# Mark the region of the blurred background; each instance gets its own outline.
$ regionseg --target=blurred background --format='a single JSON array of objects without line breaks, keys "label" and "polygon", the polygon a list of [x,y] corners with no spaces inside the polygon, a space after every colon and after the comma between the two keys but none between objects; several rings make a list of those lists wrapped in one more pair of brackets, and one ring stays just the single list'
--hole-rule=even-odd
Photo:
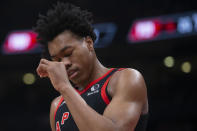
[{"label": "blurred background", "polygon": [[[196,96],[197,86],[196,82],[197,78],[197,51],[196,47],[197,41],[197,0],[73,0],[63,1],[70,2],[90,11],[94,14],[94,23],[95,31],[98,37],[95,47],[99,59],[106,67],[130,67],[139,70],[143,75],[147,85],[149,101],[150,114],[148,126],[148,131],[197,131],[197,109]],[[0,52],[0,101],[1,105],[0,112],[0,131],[10,131],[14,130],[27,131],[39,131],[43,130],[50,131],[49,118],[49,111],[51,102],[55,97],[59,95],[53,88],[48,79],[40,79],[37,75],[35,71],[40,59],[41,53],[41,49],[39,45],[35,40],[36,34],[32,31],[32,27],[35,26],[39,13],[44,14],[57,0],[0,0],[0,44],[1,48]]]}]

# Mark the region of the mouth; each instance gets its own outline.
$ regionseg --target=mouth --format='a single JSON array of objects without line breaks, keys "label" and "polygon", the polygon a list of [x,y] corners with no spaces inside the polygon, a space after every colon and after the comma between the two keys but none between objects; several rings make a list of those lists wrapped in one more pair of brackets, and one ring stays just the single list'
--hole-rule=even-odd
[{"label": "mouth", "polygon": [[75,77],[77,77],[75,76],[79,73],[78,72],[77,70],[73,70],[68,72],[68,77],[69,79],[73,79]]}]

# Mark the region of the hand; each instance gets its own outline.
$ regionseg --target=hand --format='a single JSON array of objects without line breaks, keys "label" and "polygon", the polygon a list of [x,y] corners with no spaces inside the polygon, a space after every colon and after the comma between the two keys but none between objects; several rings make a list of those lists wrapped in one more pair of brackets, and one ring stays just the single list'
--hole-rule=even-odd
[{"label": "hand", "polygon": [[50,80],[55,89],[61,93],[62,92],[66,90],[64,88],[67,86],[71,86],[70,81],[69,83],[67,72],[65,66],[66,65],[62,62],[59,62],[49,61],[45,59],[41,59],[38,68],[37,66],[37,71],[38,75],[42,78],[42,77],[46,77],[50,78]]}]

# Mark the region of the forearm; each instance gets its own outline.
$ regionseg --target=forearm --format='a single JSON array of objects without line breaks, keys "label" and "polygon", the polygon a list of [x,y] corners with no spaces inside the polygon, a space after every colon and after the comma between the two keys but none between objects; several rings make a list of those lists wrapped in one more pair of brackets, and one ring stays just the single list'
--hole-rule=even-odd
[{"label": "forearm", "polygon": [[62,93],[61,93],[66,102],[69,109],[72,115],[74,120],[78,127],[81,131],[90,131],[88,130],[95,131],[113,131],[117,129],[116,126],[116,124],[109,119],[102,115],[101,115],[94,110],[88,105],[86,103],[78,93],[71,87],[66,87],[66,90]]}]

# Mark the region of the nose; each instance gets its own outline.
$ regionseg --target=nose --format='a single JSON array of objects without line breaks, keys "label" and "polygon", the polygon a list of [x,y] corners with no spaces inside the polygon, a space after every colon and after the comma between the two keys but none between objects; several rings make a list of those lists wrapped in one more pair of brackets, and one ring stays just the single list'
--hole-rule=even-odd
[{"label": "nose", "polygon": [[61,62],[63,62],[66,68],[67,71],[72,65],[72,63],[70,59],[65,57],[61,59]]}]

